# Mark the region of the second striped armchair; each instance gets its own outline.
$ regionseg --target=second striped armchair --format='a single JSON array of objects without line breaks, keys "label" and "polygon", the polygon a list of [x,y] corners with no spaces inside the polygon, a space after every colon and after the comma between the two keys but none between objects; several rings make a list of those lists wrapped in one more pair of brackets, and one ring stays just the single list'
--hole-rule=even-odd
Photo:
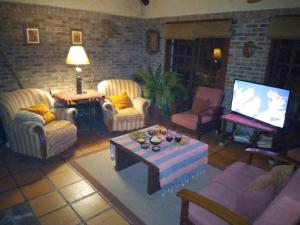
[{"label": "second striped armchair", "polygon": [[[148,119],[148,109],[150,105],[150,100],[142,98],[142,93],[141,88],[139,84],[131,80],[111,79],[113,80],[104,80],[98,84],[98,91],[105,94],[105,100],[102,106],[104,117],[104,122],[109,131],[122,131],[138,129],[146,126]],[[118,95],[122,93],[122,92],[126,92],[131,100],[133,107],[117,110],[109,100],[108,101],[109,96]]]}]

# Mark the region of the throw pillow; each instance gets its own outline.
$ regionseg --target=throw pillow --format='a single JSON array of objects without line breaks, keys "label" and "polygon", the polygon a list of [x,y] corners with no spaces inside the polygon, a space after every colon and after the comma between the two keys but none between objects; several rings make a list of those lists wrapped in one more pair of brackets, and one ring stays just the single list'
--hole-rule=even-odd
[{"label": "throw pillow", "polygon": [[46,104],[39,102],[41,103],[38,103],[29,107],[23,108],[22,109],[30,112],[35,113],[42,116],[46,123],[50,123],[51,121],[55,120],[55,116],[51,111],[50,113],[48,106]]},{"label": "throw pillow", "polygon": [[108,98],[112,103],[117,110],[126,108],[131,107],[133,106],[131,101],[126,92],[122,93],[118,95],[114,96],[109,96],[109,98]]},{"label": "throw pillow", "polygon": [[208,108],[209,104],[209,100],[207,99],[198,98],[194,98],[192,106],[192,113],[197,114],[207,108]]},{"label": "throw pillow", "polygon": [[40,123],[43,125],[47,124],[46,123],[46,122],[42,117],[42,116],[35,113],[30,112],[28,111],[22,110],[18,112],[17,112],[15,116],[15,118],[21,121],[32,121]]},{"label": "throw pillow", "polygon": [[288,180],[292,174],[294,170],[294,165],[281,165],[273,168],[270,172],[258,177],[252,182],[243,190],[239,194],[236,202],[235,211],[237,213],[251,223],[262,213],[272,200],[278,192]]}]

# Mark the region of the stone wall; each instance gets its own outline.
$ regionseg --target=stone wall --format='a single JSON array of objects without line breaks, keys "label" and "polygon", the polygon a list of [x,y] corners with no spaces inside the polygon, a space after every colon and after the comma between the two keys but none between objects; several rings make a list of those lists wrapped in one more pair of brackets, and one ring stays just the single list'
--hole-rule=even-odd
[{"label": "stone wall", "polygon": [[[70,35],[72,29],[82,29],[83,33],[83,44],[91,63],[90,65],[82,66],[83,70],[81,74],[84,82],[84,88],[90,88],[91,80],[95,72],[95,79],[92,87],[95,88],[97,83],[103,79],[112,78],[130,78],[139,69],[143,66],[143,27],[143,22],[141,19],[107,15],[99,13],[59,8],[27,5],[23,4],[5,3],[0,3],[0,46],[6,55],[6,59],[0,53],[0,92],[12,90],[18,88],[16,81],[8,64],[11,64],[16,76],[18,77],[25,88],[32,87],[55,91],[60,90],[69,90],[75,88],[75,66],[65,65],[65,58],[72,42]],[[24,28],[31,26],[38,26],[40,34],[40,44],[30,45],[25,45]]]},{"label": "stone wall", "polygon": [[[279,15],[291,15],[300,14],[300,8],[295,9],[269,10],[245,12],[237,12],[213,14],[186,16],[182,16],[169,18],[153,19],[146,20],[145,25],[145,30],[147,27],[156,27],[162,34],[162,25],[167,22],[182,21],[190,21],[220,19],[226,19],[230,18],[233,19],[233,27],[232,25],[233,34],[230,40],[229,55],[224,90],[225,88],[225,98],[223,104],[226,108],[227,112],[229,110],[231,103],[233,84],[235,79],[239,79],[257,82],[263,82],[265,77],[268,61],[271,40],[266,35],[267,27],[270,23],[272,16]],[[160,53],[155,56],[145,56],[145,63],[150,62],[156,64],[164,61],[164,50],[165,52],[164,40],[160,40],[161,46]],[[248,41],[251,41],[255,43],[256,47],[255,54],[249,58],[245,58],[242,52],[243,44]]]}]

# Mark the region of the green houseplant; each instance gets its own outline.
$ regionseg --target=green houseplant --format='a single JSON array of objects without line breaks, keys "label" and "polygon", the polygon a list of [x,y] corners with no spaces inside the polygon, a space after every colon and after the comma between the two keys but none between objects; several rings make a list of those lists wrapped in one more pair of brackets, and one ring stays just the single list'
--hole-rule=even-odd
[{"label": "green houseplant", "polygon": [[164,72],[160,64],[154,71],[151,67],[148,67],[147,70],[140,70],[136,76],[135,75],[135,80],[139,82],[143,85],[143,93],[145,98],[151,99],[152,104],[156,105],[162,115],[166,116],[170,115],[171,111],[171,107],[174,101],[179,98],[182,98],[183,95],[185,95],[185,91],[184,87],[181,83],[181,81],[178,73],[172,72]]}]

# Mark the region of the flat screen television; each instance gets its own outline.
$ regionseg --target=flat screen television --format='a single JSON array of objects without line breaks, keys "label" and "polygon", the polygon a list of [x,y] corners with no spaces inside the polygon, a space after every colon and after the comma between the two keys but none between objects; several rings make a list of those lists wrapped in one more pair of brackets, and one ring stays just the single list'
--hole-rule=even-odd
[{"label": "flat screen television", "polygon": [[231,111],[236,112],[263,122],[272,125],[276,127],[282,128],[284,125],[286,113],[289,97],[290,91],[285,89],[278,88],[260,84],[239,80],[235,80],[231,107]]}]

